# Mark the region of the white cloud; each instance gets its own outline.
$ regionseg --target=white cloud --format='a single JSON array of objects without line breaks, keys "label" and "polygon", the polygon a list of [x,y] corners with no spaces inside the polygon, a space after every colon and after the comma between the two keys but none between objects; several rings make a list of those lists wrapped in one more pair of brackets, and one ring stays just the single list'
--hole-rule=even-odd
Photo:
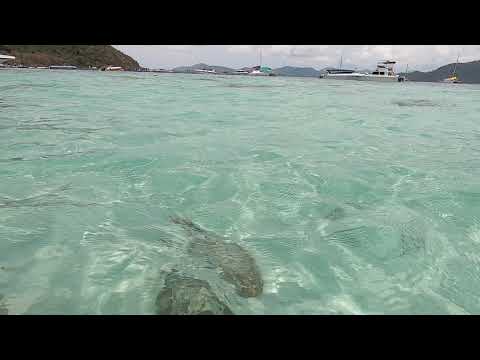
[{"label": "white cloud", "polygon": [[233,53],[249,53],[253,51],[252,46],[248,45],[237,45],[235,46],[229,46],[227,47],[227,51]]}]

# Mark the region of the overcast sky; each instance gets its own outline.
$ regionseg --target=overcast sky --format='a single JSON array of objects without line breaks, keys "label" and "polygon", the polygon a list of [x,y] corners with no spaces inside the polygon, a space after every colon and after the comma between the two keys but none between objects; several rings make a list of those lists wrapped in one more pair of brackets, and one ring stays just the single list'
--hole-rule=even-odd
[{"label": "overcast sky", "polygon": [[287,65],[312,67],[319,69],[329,66],[338,66],[342,54],[344,67],[356,67],[360,69],[373,69],[377,61],[385,59],[397,60],[397,72],[404,71],[407,63],[410,70],[431,70],[443,65],[456,61],[457,55],[460,55],[460,62],[466,62],[480,59],[480,45],[265,45],[261,46],[253,45],[113,45],[118,49],[133,57],[143,66],[151,68],[170,68],[198,63],[203,63],[237,68],[258,65],[260,50],[261,49],[263,60],[261,64],[275,68]]}]

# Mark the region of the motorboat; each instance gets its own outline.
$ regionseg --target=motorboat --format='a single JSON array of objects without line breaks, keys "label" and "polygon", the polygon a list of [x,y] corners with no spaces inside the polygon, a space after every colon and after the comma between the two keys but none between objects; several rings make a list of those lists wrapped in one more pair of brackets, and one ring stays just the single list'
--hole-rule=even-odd
[{"label": "motorboat", "polygon": [[355,70],[343,69],[342,68],[336,69],[330,69],[326,70],[326,74],[323,75],[322,78],[332,79],[347,80],[371,81],[392,82],[398,82],[403,80],[403,76],[401,79],[394,71],[394,67],[395,61],[387,60],[376,63],[377,64],[376,70],[371,73],[359,72]]},{"label": "motorboat", "polygon": [[194,72],[199,73],[214,74],[217,72],[213,69],[194,69]]},{"label": "motorboat", "polygon": [[118,66],[107,66],[106,68],[102,68],[103,71],[124,71],[124,69],[122,67]]},{"label": "motorboat", "polygon": [[14,60],[17,58],[15,56],[5,55],[0,54],[0,65],[1,67],[3,63],[7,61]]},{"label": "motorboat", "polygon": [[395,73],[394,68],[396,61],[386,60],[377,63],[377,66],[375,71],[371,73],[364,74],[363,77],[358,78],[358,80],[367,81],[396,82],[399,82],[403,80],[403,77],[401,78]]},{"label": "motorboat", "polygon": [[64,65],[53,65],[49,66],[49,69],[56,70],[76,70],[77,68],[76,66]]},{"label": "motorboat", "polygon": [[339,68],[339,69],[335,68],[337,69],[327,69],[325,74],[324,74],[320,77],[325,78],[331,79],[346,80],[358,80],[359,77],[362,77],[366,75],[365,73],[356,72],[355,70],[343,69]]}]

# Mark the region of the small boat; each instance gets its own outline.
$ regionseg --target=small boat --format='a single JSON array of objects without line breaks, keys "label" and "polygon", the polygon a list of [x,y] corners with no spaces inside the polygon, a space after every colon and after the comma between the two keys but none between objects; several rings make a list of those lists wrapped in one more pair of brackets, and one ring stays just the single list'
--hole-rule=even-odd
[{"label": "small boat", "polygon": [[15,56],[5,55],[0,54],[0,65],[1,67],[3,63],[7,61],[14,60],[17,58]]},{"label": "small boat", "polygon": [[442,82],[447,83],[461,83],[461,81],[458,77],[456,73],[456,69],[458,64],[459,57],[457,55],[457,60],[454,66],[453,72],[452,72],[451,76],[443,80]]},{"label": "small boat", "polygon": [[262,66],[262,52],[260,48],[260,55],[259,53],[260,59],[260,65],[256,66],[251,69],[253,70],[249,72],[248,75],[253,76],[271,76],[272,72],[272,69],[268,67],[264,66]]},{"label": "small boat", "polygon": [[236,70],[231,74],[238,75],[248,75],[249,73],[248,71],[244,70]]},{"label": "small boat", "polygon": [[216,74],[216,71],[213,69],[194,69],[194,72],[199,73]]},{"label": "small boat", "polygon": [[272,71],[273,70],[268,67],[264,66],[255,66],[252,71],[248,73],[248,75],[255,76],[270,76],[270,75]]},{"label": "small boat", "polygon": [[49,66],[49,69],[60,70],[76,70],[77,68],[76,66],[62,65],[53,65]]},{"label": "small boat", "polygon": [[122,67],[118,66],[109,66],[107,67],[106,67],[105,71],[124,71],[124,69]]},{"label": "small boat", "polygon": [[269,75],[258,70],[254,70],[248,74],[251,76],[267,76]]}]

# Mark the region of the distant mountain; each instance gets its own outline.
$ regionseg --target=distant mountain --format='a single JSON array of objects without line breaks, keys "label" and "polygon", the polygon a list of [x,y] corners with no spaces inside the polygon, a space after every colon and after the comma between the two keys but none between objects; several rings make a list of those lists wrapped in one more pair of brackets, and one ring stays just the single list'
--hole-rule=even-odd
[{"label": "distant mountain", "polygon": [[[442,80],[451,76],[455,64],[452,63],[447,65],[440,67],[438,69],[428,72],[413,71],[406,74],[408,79],[410,81],[433,82],[438,82]],[[464,63],[458,63],[456,72],[458,76],[462,82],[467,83],[480,83],[480,60]],[[400,75],[404,76],[405,74],[401,73]]]},{"label": "distant mountain", "polygon": [[0,53],[12,55],[16,57],[12,64],[20,64],[28,66],[72,65],[81,68],[109,66],[120,66],[127,70],[134,70],[141,67],[134,59],[109,45],[0,45]]},{"label": "distant mountain", "polygon": [[320,71],[317,70],[311,67],[301,67],[283,66],[285,67],[278,68],[273,70],[274,74],[278,75],[279,76],[285,76],[306,77],[317,77],[320,75]]},{"label": "distant mountain", "polygon": [[227,67],[219,66],[215,66],[202,63],[201,63],[190,66],[183,66],[174,68],[173,70],[174,72],[191,73],[196,71],[194,70],[214,70],[218,73],[232,73],[236,70]]}]

